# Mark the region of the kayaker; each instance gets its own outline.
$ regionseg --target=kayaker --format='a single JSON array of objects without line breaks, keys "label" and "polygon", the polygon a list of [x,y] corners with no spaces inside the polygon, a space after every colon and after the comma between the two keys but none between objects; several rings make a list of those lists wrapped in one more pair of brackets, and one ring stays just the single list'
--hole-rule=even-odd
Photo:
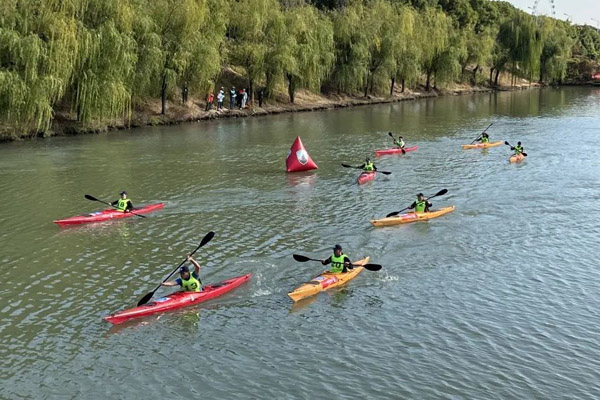
[{"label": "kayaker", "polygon": [[320,261],[324,265],[332,264],[329,271],[331,273],[340,273],[347,272],[348,269],[352,269],[353,267],[350,260],[347,255],[343,254],[341,245],[336,244],[333,249],[333,255],[326,259]]},{"label": "kayaker", "polygon": [[429,212],[432,205],[424,196],[422,192],[417,195],[417,200],[410,205],[409,209],[415,209],[415,212]]},{"label": "kayaker", "polygon": [[120,194],[120,198],[117,200],[111,203],[112,206],[116,206],[117,211],[127,212],[131,211],[134,207],[131,201],[127,196],[127,194],[124,190]]},{"label": "kayaker", "polygon": [[366,172],[370,172],[377,171],[377,169],[375,165],[371,162],[369,157],[368,156],[365,160],[365,163],[358,167]]},{"label": "kayaker", "polygon": [[163,286],[180,286],[183,292],[198,292],[202,291],[202,285],[201,281],[199,277],[200,266],[198,262],[190,256],[187,256],[186,260],[194,265],[194,271],[190,274],[189,268],[186,266],[182,266],[179,271],[180,273],[180,278],[176,279],[175,281],[165,282],[162,283]]},{"label": "kayaker", "polygon": [[480,137],[477,141],[481,142],[482,143],[489,143],[489,136],[486,132],[482,133]]},{"label": "kayaker", "polygon": [[514,155],[518,155],[523,153],[524,152],[524,148],[522,146],[520,141],[519,141],[516,146],[512,147],[511,145],[511,150],[515,151],[514,152]]},{"label": "kayaker", "polygon": [[[395,144],[398,148],[402,149],[405,147],[405,143],[402,136],[399,136],[398,139],[394,139],[394,146]],[[393,137],[392,134],[392,132],[389,132],[389,135]]]}]

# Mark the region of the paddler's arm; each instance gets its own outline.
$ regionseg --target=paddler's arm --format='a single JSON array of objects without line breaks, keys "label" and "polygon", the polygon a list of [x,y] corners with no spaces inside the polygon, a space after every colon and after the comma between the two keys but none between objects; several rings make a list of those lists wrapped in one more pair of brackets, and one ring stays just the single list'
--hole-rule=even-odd
[{"label": "paddler's arm", "polygon": [[164,282],[160,285],[165,286],[171,287],[174,286],[180,286],[179,282],[178,284],[179,279],[175,280],[177,281],[172,281]]},{"label": "paddler's arm", "polygon": [[347,269],[353,269],[354,266],[351,261],[348,257],[345,257],[344,260],[344,264]]},{"label": "paddler's arm", "polygon": [[410,209],[414,209],[416,206],[416,201],[412,203],[408,208]]},{"label": "paddler's arm", "polygon": [[190,256],[187,256],[186,258],[188,262],[192,263],[194,266],[196,275],[199,276],[200,268],[200,266],[198,262]]},{"label": "paddler's arm", "polygon": [[324,260],[321,260],[322,265],[326,265],[330,264],[332,260],[331,259],[331,255],[330,257]]},{"label": "paddler's arm", "polygon": [[126,210],[127,212],[133,210],[134,207],[132,202],[131,201],[130,199],[127,203]]}]

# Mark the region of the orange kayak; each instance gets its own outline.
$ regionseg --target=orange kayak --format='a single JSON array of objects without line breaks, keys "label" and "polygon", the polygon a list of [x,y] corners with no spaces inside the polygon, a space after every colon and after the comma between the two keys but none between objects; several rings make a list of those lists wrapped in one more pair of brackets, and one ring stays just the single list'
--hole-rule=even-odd
[{"label": "orange kayak", "polygon": [[436,218],[449,213],[455,210],[455,206],[451,206],[428,212],[412,212],[401,214],[396,216],[373,220],[369,221],[376,227],[381,227],[390,226],[414,222],[418,221],[422,221],[431,219]]},{"label": "orange kayak", "polygon": [[483,148],[487,148],[499,146],[503,144],[505,142],[499,141],[497,142],[490,142],[486,143],[470,144],[466,145],[464,144],[462,145],[462,149],[466,149]]},{"label": "orange kayak", "polygon": [[522,162],[525,158],[526,157],[522,154],[516,154],[518,155],[513,155],[509,158],[509,162],[512,163],[518,163]]},{"label": "orange kayak", "polygon": [[295,302],[314,295],[320,292],[334,288],[342,285],[354,278],[365,268],[359,266],[368,263],[370,258],[368,256],[360,260],[353,262],[355,267],[347,272],[334,274],[336,273],[325,272],[308,282],[303,284],[287,295]]}]

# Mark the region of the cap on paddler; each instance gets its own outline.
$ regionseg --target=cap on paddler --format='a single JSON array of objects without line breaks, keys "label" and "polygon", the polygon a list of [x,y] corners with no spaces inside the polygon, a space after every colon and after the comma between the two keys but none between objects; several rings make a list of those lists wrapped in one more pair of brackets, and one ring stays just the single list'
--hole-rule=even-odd
[{"label": "cap on paddler", "polygon": [[181,273],[189,272],[189,268],[186,266],[182,266],[179,271]]},{"label": "cap on paddler", "polygon": [[342,246],[340,244],[336,244],[333,249],[334,250],[342,250]]}]

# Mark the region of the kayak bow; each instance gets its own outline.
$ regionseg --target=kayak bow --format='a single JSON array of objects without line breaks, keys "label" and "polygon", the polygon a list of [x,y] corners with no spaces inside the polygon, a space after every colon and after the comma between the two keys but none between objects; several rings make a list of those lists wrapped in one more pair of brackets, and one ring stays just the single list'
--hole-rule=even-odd
[{"label": "kayak bow", "polygon": [[376,176],[376,172],[374,171],[372,172],[363,172],[359,175],[357,180],[359,185],[362,184],[366,183],[373,180]]}]

